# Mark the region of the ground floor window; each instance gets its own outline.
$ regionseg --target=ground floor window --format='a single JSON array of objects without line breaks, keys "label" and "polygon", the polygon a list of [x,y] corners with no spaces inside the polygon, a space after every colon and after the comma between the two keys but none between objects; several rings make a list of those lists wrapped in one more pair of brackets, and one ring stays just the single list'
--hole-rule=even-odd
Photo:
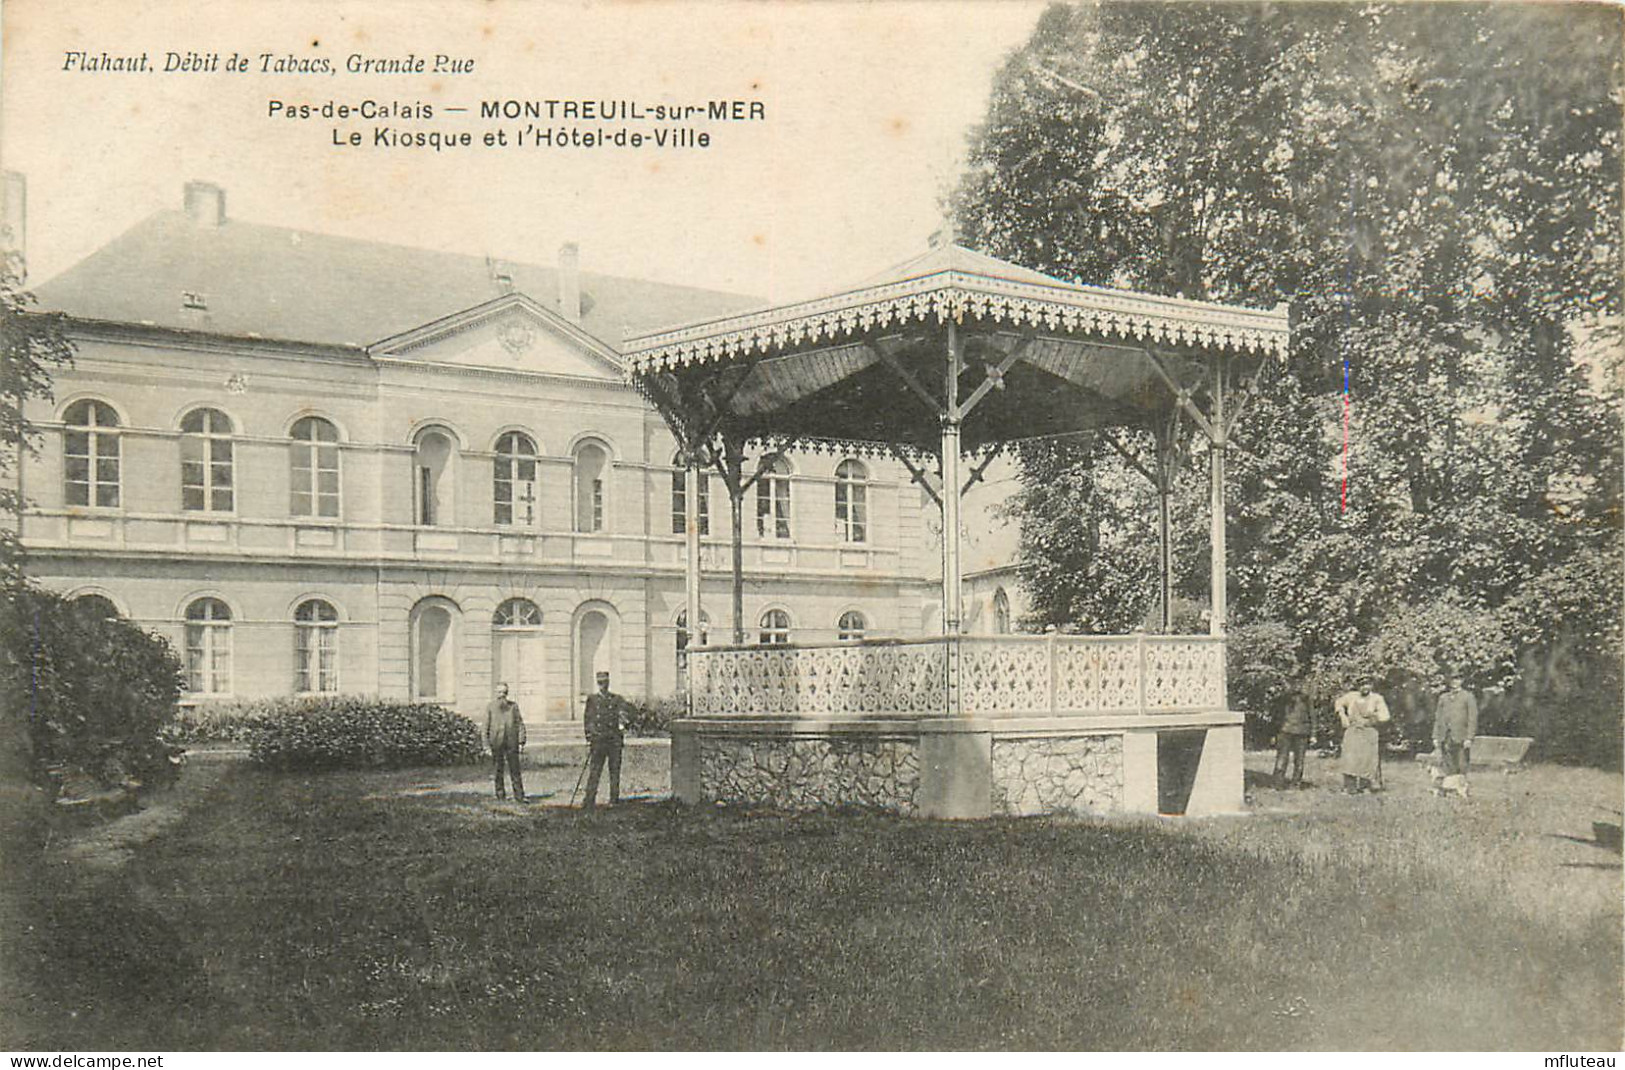
[{"label": "ground floor window", "polygon": [[311,599],[299,604],[295,613],[296,651],[296,691],[302,693],[335,693],[339,690],[338,677],[338,613],[331,604],[321,599]]},{"label": "ground floor window", "polygon": [[[690,635],[686,610],[679,612],[676,623],[676,677],[680,688],[687,685],[688,649],[690,642]],[[699,641],[702,646],[709,642],[708,633],[709,618],[707,613],[702,609],[699,615]]]},{"label": "ground floor window", "polygon": [[231,644],[231,610],[218,598],[207,597],[194,600],[187,609],[185,626],[187,690],[195,694],[228,694],[231,690],[232,649]]},{"label": "ground floor window", "polygon": [[788,613],[781,609],[771,609],[763,613],[760,622],[760,644],[765,645],[784,645],[790,643],[790,618]]}]

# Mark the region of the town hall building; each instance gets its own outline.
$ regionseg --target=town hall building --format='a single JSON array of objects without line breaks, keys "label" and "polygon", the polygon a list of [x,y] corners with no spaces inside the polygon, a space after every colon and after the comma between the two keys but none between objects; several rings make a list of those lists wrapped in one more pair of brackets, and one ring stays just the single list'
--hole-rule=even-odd
[{"label": "town hall building", "polygon": [[[23,539],[33,579],[169,637],[184,662],[189,702],[345,692],[437,702],[473,715],[498,683],[508,683],[531,724],[577,721],[596,672],[609,671],[617,692],[655,699],[679,693],[684,669],[683,476],[666,423],[627,382],[617,347],[625,335],[755,308],[751,297],[581,272],[574,244],[544,267],[248,224],[228,217],[224,190],[191,182],[180,210],[157,213],[36,290],[41,309],[67,312],[77,359],[55,375],[55,398],[27,409],[43,440],[22,466]],[[940,535],[927,521],[937,510],[891,459],[835,451],[785,454],[744,498],[744,621],[748,643],[833,643],[881,635],[923,635],[940,628]],[[714,474],[701,489],[703,630],[711,644],[730,639],[729,497]],[[1009,630],[1008,591],[989,589],[983,630]]]}]

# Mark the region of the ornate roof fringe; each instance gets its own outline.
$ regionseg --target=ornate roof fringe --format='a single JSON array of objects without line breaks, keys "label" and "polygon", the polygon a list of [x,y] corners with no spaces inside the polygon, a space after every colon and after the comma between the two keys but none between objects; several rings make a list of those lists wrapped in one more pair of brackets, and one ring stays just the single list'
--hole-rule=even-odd
[{"label": "ornate roof fringe", "polygon": [[1285,358],[1289,338],[1288,317],[1284,307],[1269,311],[1092,287],[1027,283],[951,271],[628,339],[623,351],[631,372],[646,373],[669,367],[712,362],[826,340],[832,343],[869,330],[931,319],[939,323],[971,317],[1023,326],[1172,346],[1188,346]]}]

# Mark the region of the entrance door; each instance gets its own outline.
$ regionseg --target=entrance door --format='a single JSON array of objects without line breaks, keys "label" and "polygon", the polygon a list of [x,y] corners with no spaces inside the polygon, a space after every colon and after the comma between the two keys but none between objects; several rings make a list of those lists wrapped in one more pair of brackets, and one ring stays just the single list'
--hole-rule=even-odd
[{"label": "entrance door", "polygon": [[511,699],[519,704],[524,719],[531,724],[547,719],[547,708],[544,681],[544,652],[541,614],[535,604],[526,599],[509,599],[500,605],[493,617],[493,684],[508,684]]}]

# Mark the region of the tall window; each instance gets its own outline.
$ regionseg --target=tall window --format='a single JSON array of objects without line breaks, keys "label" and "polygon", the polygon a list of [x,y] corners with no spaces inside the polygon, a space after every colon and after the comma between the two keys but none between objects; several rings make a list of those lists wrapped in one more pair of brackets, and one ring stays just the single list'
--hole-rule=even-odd
[{"label": "tall window", "polygon": [[760,622],[760,644],[765,645],[783,645],[790,643],[790,619],[788,613],[781,609],[770,609],[763,613]]},{"label": "tall window", "polygon": [[575,514],[577,532],[594,533],[605,530],[607,485],[610,469],[610,456],[607,448],[600,443],[589,440],[578,445],[575,450],[574,463],[576,491]]},{"label": "tall window", "polygon": [[440,429],[428,429],[418,435],[414,459],[417,523],[426,527],[455,522],[453,472],[453,461],[457,449],[450,434]]},{"label": "tall window", "polygon": [[537,486],[537,448],[531,437],[519,432],[507,432],[498,439],[493,471],[494,524],[507,526],[534,527],[536,522]]},{"label": "tall window", "polygon": [[[688,661],[688,648],[691,642],[686,608],[678,614],[676,625],[676,672],[679,686],[686,686]],[[702,609],[699,616],[699,641],[702,646],[709,642],[708,633],[709,618],[707,613]]]},{"label": "tall window", "polygon": [[[682,455],[678,454],[671,463],[677,470],[672,474],[671,512],[672,534],[686,534],[686,470],[683,465]],[[702,469],[698,474],[698,510],[701,536],[709,535],[709,475]]]},{"label": "tall window", "polygon": [[295,688],[300,693],[334,693],[338,691],[338,613],[330,603],[319,599],[311,599],[301,603],[295,610],[296,651],[297,674]]},{"label": "tall window", "polygon": [[186,511],[232,512],[234,497],[232,423],[226,415],[218,410],[205,408],[189,412],[182,421],[181,458],[182,507]]},{"label": "tall window", "polygon": [[994,621],[994,630],[996,634],[1009,634],[1011,630],[1011,614],[1009,598],[1004,588],[1000,586],[996,591],[993,599]]},{"label": "tall window", "polygon": [[790,467],[788,461],[778,456],[757,481],[757,507],[756,511],[757,533],[762,538],[787,539],[791,538],[791,523],[790,518],[791,498]]},{"label": "tall window", "polygon": [[117,507],[120,503],[120,440],[118,435],[119,419],[110,405],[94,400],[83,400],[73,404],[66,411],[64,441],[65,467],[64,476],[66,505],[73,506]]},{"label": "tall window", "polygon": [[186,610],[185,640],[186,648],[187,690],[195,694],[226,694],[231,692],[232,651],[231,646],[231,613],[229,607],[218,598],[206,597],[193,601]]},{"label": "tall window", "polygon": [[865,466],[858,461],[848,459],[836,468],[835,511],[836,529],[842,541],[849,543],[862,543],[866,541],[867,529],[867,506],[866,495],[867,473]]},{"label": "tall window", "polygon": [[339,438],[337,430],[331,422],[318,417],[303,417],[293,425],[290,477],[290,513],[297,517],[337,518],[339,514]]},{"label": "tall window", "polygon": [[838,623],[838,640],[844,642],[863,640],[866,630],[866,620],[863,614],[857,611],[847,611],[840,616]]}]

